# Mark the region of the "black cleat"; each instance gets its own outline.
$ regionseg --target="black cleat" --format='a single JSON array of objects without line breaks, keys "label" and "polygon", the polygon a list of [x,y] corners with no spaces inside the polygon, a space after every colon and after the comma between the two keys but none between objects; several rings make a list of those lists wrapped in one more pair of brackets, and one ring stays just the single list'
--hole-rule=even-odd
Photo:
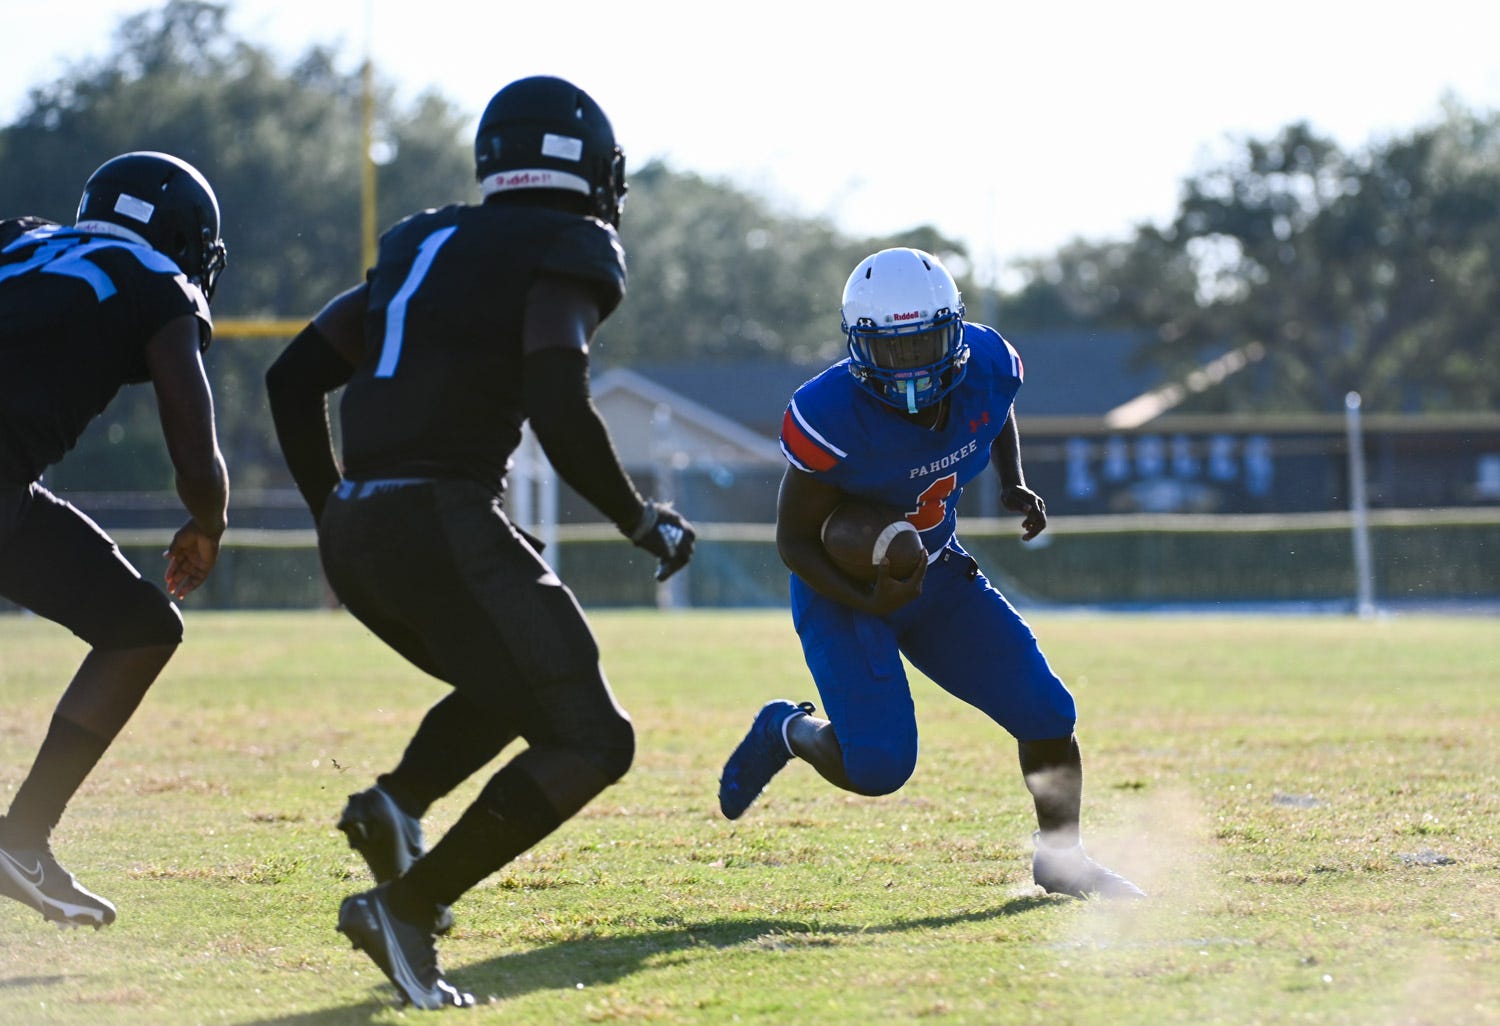
[{"label": "black cleat", "polygon": [[1042,844],[1039,836],[1033,838],[1035,847],[1032,865],[1034,882],[1048,893],[1068,895],[1080,899],[1095,897],[1105,899],[1143,899],[1147,894],[1127,879],[1101,865],[1085,854],[1081,843],[1071,848],[1061,849],[1050,848]]},{"label": "black cleat", "polygon": [[[382,787],[376,785],[364,791],[350,795],[336,827],[347,836],[351,848],[364,858],[377,885],[387,883],[404,873],[425,851],[422,831],[419,819],[405,813]],[[453,925],[452,911],[445,906],[439,910],[436,933],[445,935]]]},{"label": "black cleat", "polygon": [[385,883],[396,878],[424,854],[424,840],[419,820],[403,812],[387,792],[377,785],[350,796],[336,827],[347,835],[350,846],[364,858],[376,882]]},{"label": "black cleat", "polygon": [[45,919],[61,926],[91,926],[97,929],[114,922],[117,910],[112,903],[81,886],[54,858],[46,842],[38,846],[25,847],[8,843],[0,845],[0,894],[23,903],[39,911]]},{"label": "black cleat", "polygon": [[366,953],[394,985],[406,1003],[423,1010],[473,1007],[473,995],[460,991],[446,980],[438,966],[434,934],[420,926],[397,917],[390,907],[387,897],[388,885],[382,884],[372,890],[350,896],[341,904],[337,929],[352,941],[353,947]]}]

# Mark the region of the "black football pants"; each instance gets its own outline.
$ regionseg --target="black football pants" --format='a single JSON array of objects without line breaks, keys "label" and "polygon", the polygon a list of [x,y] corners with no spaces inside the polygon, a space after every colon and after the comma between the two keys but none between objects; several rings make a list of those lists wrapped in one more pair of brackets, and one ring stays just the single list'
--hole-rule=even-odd
[{"label": "black football pants", "polygon": [[121,649],[180,644],[183,633],[182,618],[163,590],[144,580],[103,530],[74,506],[55,496],[37,482],[24,486],[0,486],[0,596],[65,627],[96,649]]},{"label": "black football pants", "polygon": [[[532,749],[520,762],[537,767],[538,784],[564,817],[626,771],[633,755],[634,737],[631,721],[616,702],[600,669],[597,643],[573,594],[506,519],[497,496],[474,481],[401,479],[387,482],[345,482],[329,501],[320,524],[320,550],[330,586],[353,615],[414,664],[449,684],[481,720],[453,741],[469,750],[446,752],[448,760],[473,773],[519,735]],[[549,773],[542,765],[578,767],[576,772]],[[451,768],[435,776],[453,777]],[[577,776],[576,786],[561,777]]]}]

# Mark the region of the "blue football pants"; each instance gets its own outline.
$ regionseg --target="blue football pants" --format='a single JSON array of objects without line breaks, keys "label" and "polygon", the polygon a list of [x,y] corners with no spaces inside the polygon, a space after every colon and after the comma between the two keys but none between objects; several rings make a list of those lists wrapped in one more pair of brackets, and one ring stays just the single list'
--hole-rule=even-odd
[{"label": "blue football pants", "polygon": [[904,784],[917,764],[918,734],[911,690],[901,656],[945,691],[980,710],[1021,742],[1070,736],[1077,720],[1074,698],[1048,664],[1030,627],[965,554],[950,547],[929,565],[920,597],[889,616],[876,618],[817,594],[794,574],[791,579],[792,616],[823,706],[843,750],[846,773],[861,791],[873,794],[891,793]]}]

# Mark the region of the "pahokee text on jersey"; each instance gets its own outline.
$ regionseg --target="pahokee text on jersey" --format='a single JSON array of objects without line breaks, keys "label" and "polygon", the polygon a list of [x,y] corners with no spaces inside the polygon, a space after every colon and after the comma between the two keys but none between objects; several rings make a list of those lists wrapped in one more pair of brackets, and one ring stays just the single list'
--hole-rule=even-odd
[{"label": "pahokee text on jersey", "polygon": [[970,349],[967,375],[948,396],[947,420],[935,429],[923,427],[898,410],[871,395],[849,374],[847,358],[800,386],[782,418],[781,449],[792,465],[848,493],[896,506],[920,532],[929,554],[945,547],[955,534],[957,503],[964,487],[989,464],[991,445],[1002,430],[1024,377],[1021,358],[1005,339],[986,325],[964,322],[964,338]]},{"label": "pahokee text on jersey", "polygon": [[523,422],[522,342],[527,293],[538,276],[555,275],[584,281],[597,295],[602,321],[623,299],[626,281],[625,257],[614,228],[599,220],[539,207],[487,204],[453,205],[416,214],[395,225],[382,237],[376,266],[369,274],[365,357],[348,384],[340,407],[345,473],[351,478],[412,477],[458,477],[478,480],[500,492]]},{"label": "pahokee text on jersey", "polygon": [[88,423],[105,409],[123,385],[150,380],[145,346],[165,324],[184,315],[197,316],[205,344],[213,327],[205,296],[166,255],[142,244],[29,219],[0,222],[0,485],[29,484],[72,449]]}]

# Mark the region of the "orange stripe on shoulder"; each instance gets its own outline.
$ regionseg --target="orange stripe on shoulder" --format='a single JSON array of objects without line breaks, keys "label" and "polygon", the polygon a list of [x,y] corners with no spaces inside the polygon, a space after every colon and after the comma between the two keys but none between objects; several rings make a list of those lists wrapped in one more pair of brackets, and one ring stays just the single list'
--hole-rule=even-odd
[{"label": "orange stripe on shoulder", "polygon": [[815,442],[801,427],[789,409],[784,414],[782,428],[782,439],[788,450],[802,463],[814,471],[827,471],[838,464],[839,458]]}]

